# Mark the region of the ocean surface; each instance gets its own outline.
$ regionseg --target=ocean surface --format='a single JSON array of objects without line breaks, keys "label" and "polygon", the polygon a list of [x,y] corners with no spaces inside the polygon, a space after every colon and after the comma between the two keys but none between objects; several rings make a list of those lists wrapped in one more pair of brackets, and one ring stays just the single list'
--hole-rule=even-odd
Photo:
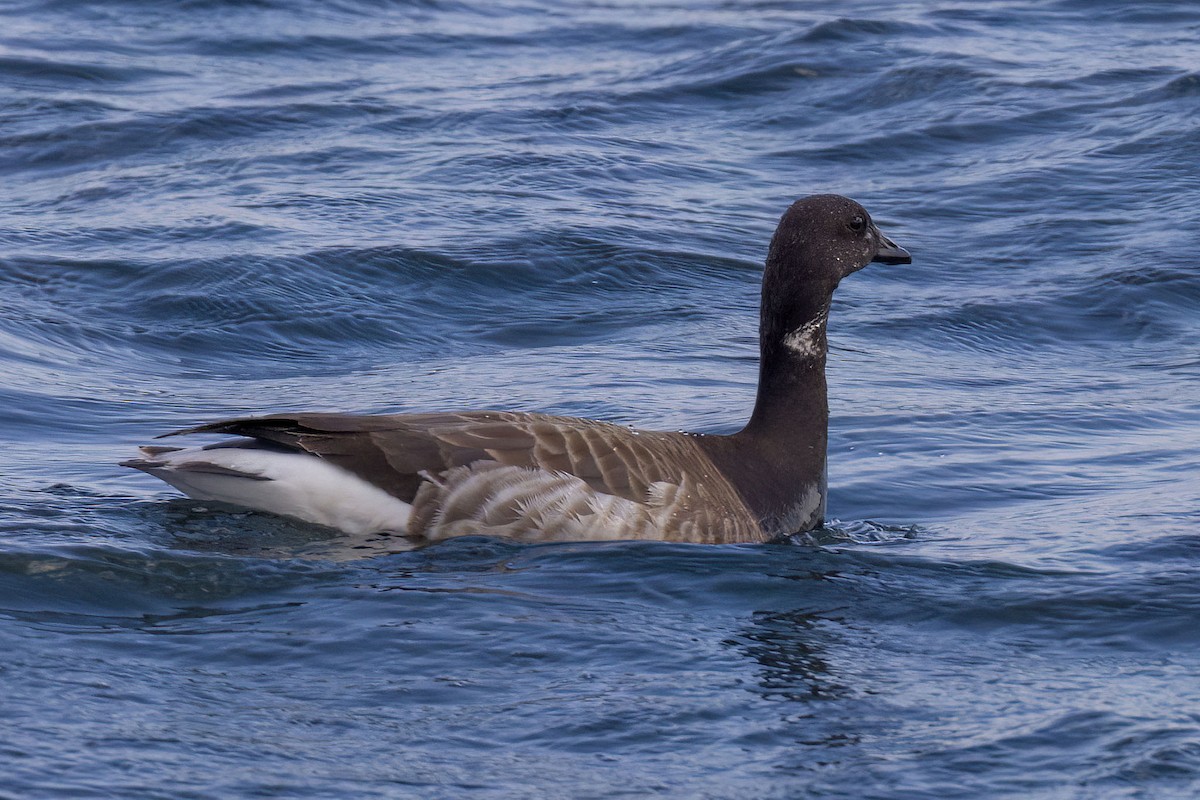
[{"label": "ocean surface", "polygon": [[[1103,0],[904,2],[211,0],[11,0],[0,11],[0,798],[1197,798],[1200,785],[1200,4]],[[820,191],[854,196],[914,258],[912,266],[873,265],[843,282],[830,325],[830,520],[825,530],[773,545],[575,544],[532,546],[472,537],[414,550],[382,538],[354,541],[313,525],[189,501],[150,477],[115,465],[156,434],[220,417],[281,410],[407,411],[502,407],[589,416],[651,428],[733,432],[748,416],[756,379],[756,311],[762,258],[779,215],[794,198]]]}]

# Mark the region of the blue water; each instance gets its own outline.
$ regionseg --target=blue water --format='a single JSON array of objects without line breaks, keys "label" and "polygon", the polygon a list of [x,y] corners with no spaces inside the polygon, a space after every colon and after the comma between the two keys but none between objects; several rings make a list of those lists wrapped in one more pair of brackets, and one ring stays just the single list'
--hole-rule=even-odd
[{"label": "blue water", "polygon": [[[1182,2],[607,2],[380,0],[137,3],[28,0],[0,5],[0,797],[745,798],[1194,798],[1200,791],[1200,6]],[[795,197],[828,190],[856,197],[915,259],[911,267],[872,266],[843,283],[831,323],[831,525],[797,543],[720,547],[635,543],[528,546],[471,537],[409,552],[387,540],[351,541],[314,526],[185,501],[152,478],[114,466],[155,433],[224,416],[287,409],[398,411],[501,407],[593,416],[641,426],[731,432],[747,417],[756,378],[756,305],[761,261],[778,215]]]}]

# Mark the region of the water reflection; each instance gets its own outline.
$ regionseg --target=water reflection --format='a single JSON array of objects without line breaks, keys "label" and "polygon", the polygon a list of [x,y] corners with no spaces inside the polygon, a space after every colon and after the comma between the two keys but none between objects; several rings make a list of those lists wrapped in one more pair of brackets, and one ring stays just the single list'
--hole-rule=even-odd
[{"label": "water reflection", "polygon": [[847,688],[837,682],[819,641],[824,634],[819,629],[823,621],[817,613],[803,611],[785,612],[756,612],[746,630],[737,638],[726,640],[726,644],[733,646],[760,665],[757,691],[765,698],[805,702],[842,696],[848,692]]},{"label": "water reflection", "polygon": [[348,535],[332,529],[294,519],[251,511],[220,503],[212,503],[180,498],[161,506],[159,526],[170,533],[172,548],[253,558],[300,559],[340,562],[371,558],[413,550],[417,546],[407,538],[380,533]]}]

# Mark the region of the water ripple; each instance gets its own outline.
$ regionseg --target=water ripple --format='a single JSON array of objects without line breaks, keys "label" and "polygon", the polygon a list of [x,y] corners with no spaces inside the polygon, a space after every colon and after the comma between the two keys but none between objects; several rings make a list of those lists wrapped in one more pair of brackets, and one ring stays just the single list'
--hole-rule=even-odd
[{"label": "water ripple", "polygon": [[[0,743],[13,796],[532,796],[945,797],[1192,796],[1200,778],[1196,646],[1197,400],[1195,228],[1199,11],[1187,4],[1057,1],[1048,4],[612,3],[189,0],[171,4],[54,0],[0,8],[0,169],[7,180],[0,221],[0,662],[8,698]],[[831,317],[830,525],[791,542],[720,548],[636,542],[529,547],[471,537],[423,549],[384,536],[357,540],[284,519],[191,501],[116,464],[149,435],[206,419],[283,407],[394,410],[497,406],[581,414],[646,426],[732,432],[753,403],[759,270],[778,214],[793,198],[821,190],[853,195],[915,256],[912,266],[874,265],[842,282]]]}]

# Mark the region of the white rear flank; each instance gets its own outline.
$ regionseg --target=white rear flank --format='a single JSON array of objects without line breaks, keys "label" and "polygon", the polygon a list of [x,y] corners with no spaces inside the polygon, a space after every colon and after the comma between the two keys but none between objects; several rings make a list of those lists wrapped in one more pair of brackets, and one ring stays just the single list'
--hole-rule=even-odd
[{"label": "white rear flank", "polygon": [[343,469],[311,455],[245,447],[215,447],[182,449],[143,448],[144,458],[125,463],[157,477],[197,500],[218,501],[292,517],[338,529],[350,534],[361,534],[384,531],[406,534],[412,509],[410,505]]}]

